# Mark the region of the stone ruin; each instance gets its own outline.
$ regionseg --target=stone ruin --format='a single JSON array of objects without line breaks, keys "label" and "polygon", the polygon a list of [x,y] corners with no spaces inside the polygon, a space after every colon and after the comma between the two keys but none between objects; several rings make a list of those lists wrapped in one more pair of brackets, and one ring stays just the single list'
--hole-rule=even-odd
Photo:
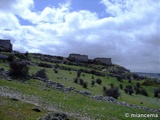
[{"label": "stone ruin", "polygon": [[111,58],[95,58],[94,61],[95,63],[108,65],[112,65],[112,63]]},{"label": "stone ruin", "polygon": [[92,60],[89,60],[87,55],[75,54],[74,55],[73,53],[69,55],[68,60],[76,62],[86,62],[93,61],[93,63],[100,64],[108,65],[112,65],[112,63],[111,58],[96,58]]},{"label": "stone ruin", "polygon": [[0,50],[3,51],[7,52],[5,51],[10,52],[12,51],[12,45],[10,40],[8,40],[0,39]]},{"label": "stone ruin", "polygon": [[78,62],[88,62],[88,56],[87,55],[75,54],[70,54],[68,58],[68,60]]}]

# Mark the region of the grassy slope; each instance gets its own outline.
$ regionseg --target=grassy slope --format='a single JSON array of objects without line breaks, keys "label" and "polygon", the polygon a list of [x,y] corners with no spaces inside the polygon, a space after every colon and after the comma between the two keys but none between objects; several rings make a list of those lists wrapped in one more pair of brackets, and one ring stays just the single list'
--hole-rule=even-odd
[{"label": "grassy slope", "polygon": [[[47,109],[49,109],[61,111],[61,110],[67,112],[75,118],[76,117],[84,118],[85,115],[91,118],[104,119],[104,120],[109,119],[125,119],[124,113],[150,113],[148,112],[132,108],[126,107],[105,102],[97,101],[91,99],[75,93],[64,93],[56,90],[50,87],[48,92],[45,84],[39,81],[35,80],[29,80],[24,83],[13,81],[0,80],[0,87],[5,87],[8,89],[4,92],[9,93],[21,94],[24,96],[19,98],[24,101],[24,98],[30,101],[34,104],[37,102],[40,106],[44,106],[40,109],[46,108],[46,112],[45,109],[39,116],[36,112],[31,111],[29,106],[33,105],[26,103],[27,101],[23,102],[18,101],[18,106],[14,106],[13,101],[7,98],[3,97],[0,98],[2,102],[6,101],[12,104],[12,111],[9,105],[5,104],[0,105],[1,108],[4,108],[0,112],[1,120],[2,118],[5,120],[10,118],[7,117],[12,116],[15,120],[17,116],[15,116],[10,113],[18,112],[16,108],[21,108],[22,105],[25,110],[16,114],[22,113],[20,118],[28,119],[25,114],[26,110],[31,118],[30,119],[34,119],[42,115],[47,112]],[[49,79],[58,82],[63,83],[66,87],[71,86],[75,86],[76,90],[85,91],[91,91],[93,95],[103,94],[102,89],[103,85],[109,88],[109,83],[114,83],[116,87],[121,83],[114,79],[116,78],[110,78],[94,76],[94,81],[98,78],[102,79],[102,85],[95,84],[94,88],[90,86],[91,82],[91,79],[93,75],[85,73],[81,78],[88,82],[88,89],[85,89],[81,86],[79,84],[73,83],[73,80],[76,76],[76,72],[74,71],[58,70],[58,74],[54,73],[53,69],[49,68],[46,68]],[[134,94],[130,96],[126,94],[121,89],[121,97],[117,101],[125,101],[129,103],[140,105],[155,109],[160,109],[160,100],[153,97],[153,91],[154,87],[147,87],[143,86],[144,90],[145,88],[149,94],[149,98],[141,95],[136,95]],[[30,66],[30,74],[34,74],[37,70],[42,69],[42,67]],[[83,67],[60,64],[61,66],[70,67],[76,69],[84,68]],[[5,70],[9,69],[8,64],[0,62],[0,67],[7,69]],[[130,85],[126,80],[120,84],[126,85]],[[41,61],[38,59],[33,59],[34,62]],[[131,84],[132,85],[137,83],[134,80]],[[33,97],[23,97],[28,95]],[[3,111],[5,107],[6,112]],[[86,69],[92,69],[90,68],[85,68]],[[49,63],[53,65],[53,63]],[[143,104],[140,103],[143,102]]]},{"label": "grassy slope", "polygon": [[[34,80],[28,81],[25,83],[10,81],[1,80],[1,82],[0,86],[3,87],[7,88],[6,93],[12,93],[16,94],[17,92],[17,95],[22,94],[23,96],[18,98],[23,101],[24,99],[28,101],[32,101],[34,104],[34,98],[38,105],[42,106],[45,108],[61,111],[65,111],[67,112],[74,117],[78,117],[83,118],[86,116],[88,116],[95,119],[101,119],[106,120],[106,118],[109,119],[125,119],[124,114],[127,113],[151,113],[142,110],[126,107],[124,107],[120,105],[113,104],[106,102],[96,101],[78,94],[72,93],[64,93],[54,89],[50,89],[50,91],[45,90],[44,87],[43,83],[36,81],[37,85],[35,85],[35,81]],[[32,116],[28,115],[33,119],[40,113],[35,113],[31,110],[32,106],[31,108],[27,103],[23,103],[19,103],[22,104],[23,108],[24,111],[20,111],[22,112],[20,119],[21,117],[27,119],[28,119],[25,114],[26,110],[30,115],[30,113],[35,114]],[[12,111],[14,113],[13,114],[17,112],[17,108],[16,110],[15,108],[11,110],[9,105],[6,105],[2,103],[3,105],[0,107],[4,106],[6,108],[6,112],[1,112],[1,116],[5,118],[4,120],[6,120],[8,116],[5,115],[7,114],[11,115]],[[7,100],[13,105],[15,101]],[[18,109],[21,109],[21,106],[17,105]],[[16,116],[12,116],[12,117],[16,119]],[[43,112],[41,115],[44,114]],[[37,100],[38,97],[38,102]],[[14,107],[16,106],[11,106]]]},{"label": "grassy slope", "polygon": [[47,112],[45,109],[41,109],[41,112],[37,112],[36,114],[36,112],[31,110],[33,108],[37,108],[37,106],[35,106],[35,105],[20,101],[15,101],[10,98],[2,97],[0,95],[0,120],[24,120],[26,119],[35,120],[40,117],[43,117]]}]

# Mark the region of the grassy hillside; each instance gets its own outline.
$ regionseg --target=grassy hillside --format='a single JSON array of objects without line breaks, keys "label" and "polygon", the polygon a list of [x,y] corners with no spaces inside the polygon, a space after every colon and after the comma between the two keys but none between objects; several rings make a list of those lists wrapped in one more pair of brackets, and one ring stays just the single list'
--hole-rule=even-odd
[{"label": "grassy hillside", "polygon": [[[34,120],[38,118],[42,118],[48,113],[52,111],[55,112],[63,112],[68,115],[70,119],[80,119],[84,120],[93,119],[99,119],[103,120],[110,119],[125,119],[125,112],[130,114],[134,113],[143,114],[156,113],[154,112],[145,110],[131,107],[129,107],[110,102],[97,100],[92,99],[92,96],[104,95],[103,89],[104,85],[108,90],[110,88],[110,84],[114,82],[114,86],[119,88],[120,95],[116,101],[119,102],[124,101],[127,103],[140,106],[144,106],[150,109],[156,110],[160,109],[160,99],[155,97],[153,93],[154,89],[160,87],[160,85],[155,83],[147,86],[143,83],[147,81],[146,79],[135,79],[131,73],[120,66],[115,65],[111,66],[100,65],[92,64],[86,64],[66,63],[60,59],[51,62],[48,60],[43,60],[44,56],[40,56],[38,57],[33,54],[29,54],[28,56],[20,60],[29,62],[29,75],[31,76],[35,74],[38,70],[45,69],[48,79],[48,80],[62,84],[67,88],[72,86],[72,87],[76,88],[70,92],[63,91],[51,86],[44,82],[37,79],[32,78],[25,80],[25,82],[20,79],[13,79],[9,77],[0,76],[0,119],[4,120],[17,119],[30,120]],[[133,93],[132,95],[127,94],[122,90],[119,87],[119,84],[122,84],[124,88],[129,85],[134,86],[138,83],[139,82],[142,88],[146,90],[148,94],[148,96]],[[77,71],[81,71],[81,76],[77,79],[83,79],[83,81],[87,82],[87,88],[85,88],[81,85],[79,83],[75,83],[74,80],[77,76]],[[7,61],[4,62],[0,60],[0,68],[4,68],[7,72],[9,69],[9,62]],[[128,82],[128,79],[123,77],[123,81],[121,82],[117,80],[116,75],[123,76],[128,76],[132,78],[131,82]],[[91,93],[93,95],[83,95],[78,93],[82,91],[86,91]],[[50,67],[41,67],[38,63],[42,63],[52,66]],[[36,112],[31,109],[34,108],[39,108],[42,112]],[[102,83],[100,84],[96,83],[97,79],[101,79]],[[15,59],[20,59],[21,57],[15,55]],[[95,81],[95,85],[91,85],[92,81]],[[136,119],[130,117],[126,119],[130,119]],[[147,118],[139,118],[142,119],[149,119]],[[8,54],[7,52],[2,54]],[[98,75],[93,73],[98,73]],[[157,119],[156,117],[152,119]]]}]

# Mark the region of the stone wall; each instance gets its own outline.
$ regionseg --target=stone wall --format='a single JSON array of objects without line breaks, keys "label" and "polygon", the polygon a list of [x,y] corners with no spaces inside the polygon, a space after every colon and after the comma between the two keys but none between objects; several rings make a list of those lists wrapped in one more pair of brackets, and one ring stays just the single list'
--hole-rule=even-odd
[{"label": "stone wall", "polygon": [[4,40],[0,39],[0,48],[1,48],[7,51],[12,51],[12,45],[10,41],[11,40]]},{"label": "stone wall", "polygon": [[95,58],[94,61],[96,63],[108,65],[112,65],[112,63],[111,58]]},{"label": "stone wall", "polygon": [[75,54],[70,54],[68,58],[69,60],[77,62],[88,62],[88,56],[87,55]]}]

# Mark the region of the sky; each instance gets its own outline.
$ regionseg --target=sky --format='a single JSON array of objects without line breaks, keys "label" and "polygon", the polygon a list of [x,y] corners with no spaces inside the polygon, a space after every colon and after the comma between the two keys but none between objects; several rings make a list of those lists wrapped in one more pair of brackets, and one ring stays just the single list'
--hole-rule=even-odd
[{"label": "sky", "polygon": [[112,58],[112,62],[115,64],[118,64],[125,67],[133,72],[148,72],[155,73],[160,72],[160,13],[159,15],[160,7],[160,0],[0,0],[0,39],[10,39],[13,45],[13,49],[20,52],[41,53],[62,56],[67,57],[71,53],[77,53],[87,55],[91,59],[98,57]]}]

